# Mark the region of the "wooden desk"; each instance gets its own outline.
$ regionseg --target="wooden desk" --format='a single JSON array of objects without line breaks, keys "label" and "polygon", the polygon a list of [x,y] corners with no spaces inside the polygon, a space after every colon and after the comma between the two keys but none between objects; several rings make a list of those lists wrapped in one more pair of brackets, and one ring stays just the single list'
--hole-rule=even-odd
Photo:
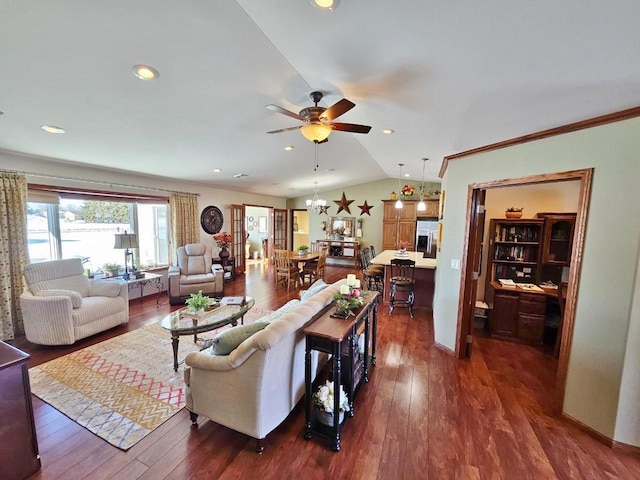
[{"label": "wooden desk", "polygon": [[[334,395],[334,408],[333,427],[323,426],[313,415],[313,395],[317,387],[311,379],[311,351],[315,350],[331,354],[333,358],[332,376],[334,383],[335,391],[339,391],[339,384],[343,385],[349,400],[350,411],[348,416],[354,416],[354,395],[362,382],[368,382],[369,371],[376,361],[377,311],[379,292],[370,291],[365,298],[366,303],[355,316],[344,319],[330,317],[336,308],[332,305],[320,318],[303,330],[306,337],[305,362],[305,415],[304,438],[309,440],[314,433],[331,439],[333,451],[339,451],[341,447],[340,434],[344,424],[339,424],[339,395]],[[360,333],[364,333],[364,350],[361,355],[358,350],[358,338]],[[343,361],[345,369],[343,373],[342,366]]]}]

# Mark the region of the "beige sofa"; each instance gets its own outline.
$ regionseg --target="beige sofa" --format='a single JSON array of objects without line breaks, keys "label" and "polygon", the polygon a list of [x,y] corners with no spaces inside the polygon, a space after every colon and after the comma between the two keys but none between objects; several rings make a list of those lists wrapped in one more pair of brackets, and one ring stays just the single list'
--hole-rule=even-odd
[{"label": "beige sofa", "polygon": [[[198,415],[203,415],[217,423],[257,439],[257,451],[262,453],[264,437],[284,421],[304,394],[305,386],[305,338],[302,329],[314,321],[332,301],[333,295],[339,291],[339,287],[346,280],[340,280],[300,302],[287,312],[244,341],[228,355],[214,356],[207,350],[189,353],[185,361],[186,405],[191,414],[191,419],[194,424]],[[316,351],[312,354],[312,370],[314,378],[322,359]]]},{"label": "beige sofa", "polygon": [[23,315],[26,339],[33,343],[44,345],[70,345],[81,339],[128,322],[129,316],[128,287],[126,283],[115,280],[91,280],[85,277],[81,259],[70,259],[36,263],[25,266],[23,273],[29,289],[20,296],[20,303]]}]

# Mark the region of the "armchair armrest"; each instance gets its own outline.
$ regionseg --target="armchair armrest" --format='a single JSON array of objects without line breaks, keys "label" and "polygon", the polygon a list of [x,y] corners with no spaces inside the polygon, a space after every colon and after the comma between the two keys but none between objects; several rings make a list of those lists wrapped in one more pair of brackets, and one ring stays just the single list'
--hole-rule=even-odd
[{"label": "armchair armrest", "polygon": [[70,297],[65,295],[35,296],[28,291],[20,295],[20,303],[24,320],[25,336],[30,342],[42,345],[69,345],[75,342],[72,314],[72,302]]},{"label": "armchair armrest", "polygon": [[179,296],[180,288],[180,276],[181,272],[180,267],[176,266],[170,266],[167,272],[168,284],[168,291],[170,295]]}]

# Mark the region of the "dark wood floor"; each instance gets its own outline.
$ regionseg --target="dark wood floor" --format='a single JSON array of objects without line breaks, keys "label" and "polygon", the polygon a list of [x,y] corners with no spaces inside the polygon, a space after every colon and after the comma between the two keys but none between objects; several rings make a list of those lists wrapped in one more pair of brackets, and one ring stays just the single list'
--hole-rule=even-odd
[{"label": "dark wood floor", "polygon": [[[193,428],[184,409],[125,453],[82,428],[34,396],[37,432],[43,469],[32,478],[93,479],[184,479],[188,478],[261,479],[281,478],[338,479],[630,479],[640,479],[640,458],[602,445],[565,422],[549,416],[555,359],[533,348],[479,337],[471,361],[459,361],[434,346],[431,312],[420,310],[412,320],[402,308],[391,316],[381,307],[379,319],[377,365],[356,398],[356,414],[344,427],[341,452],[333,453],[317,438],[306,442],[302,436],[304,411],[298,405],[289,418],[265,439],[265,454],[256,455],[252,439],[200,417],[197,428]],[[67,348],[43,348],[18,339],[13,344],[32,354],[30,367],[160,319],[170,310],[166,300],[159,308],[151,296],[142,302],[132,301],[130,323]],[[226,294],[250,294],[262,308],[276,308],[297,295],[293,291],[288,296],[285,288],[274,289],[272,273],[267,266],[250,266],[248,274],[226,284]],[[349,268],[327,267],[326,281],[335,281],[350,272]]]}]

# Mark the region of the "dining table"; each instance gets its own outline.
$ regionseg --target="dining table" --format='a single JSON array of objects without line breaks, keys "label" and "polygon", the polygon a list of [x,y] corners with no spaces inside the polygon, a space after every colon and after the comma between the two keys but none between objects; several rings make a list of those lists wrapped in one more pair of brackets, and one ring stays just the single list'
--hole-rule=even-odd
[{"label": "dining table", "polygon": [[303,268],[305,263],[308,262],[313,261],[318,259],[320,255],[320,252],[314,252],[308,251],[303,254],[299,254],[297,250],[293,251],[290,251],[289,258],[292,264],[298,265],[299,270]]}]

